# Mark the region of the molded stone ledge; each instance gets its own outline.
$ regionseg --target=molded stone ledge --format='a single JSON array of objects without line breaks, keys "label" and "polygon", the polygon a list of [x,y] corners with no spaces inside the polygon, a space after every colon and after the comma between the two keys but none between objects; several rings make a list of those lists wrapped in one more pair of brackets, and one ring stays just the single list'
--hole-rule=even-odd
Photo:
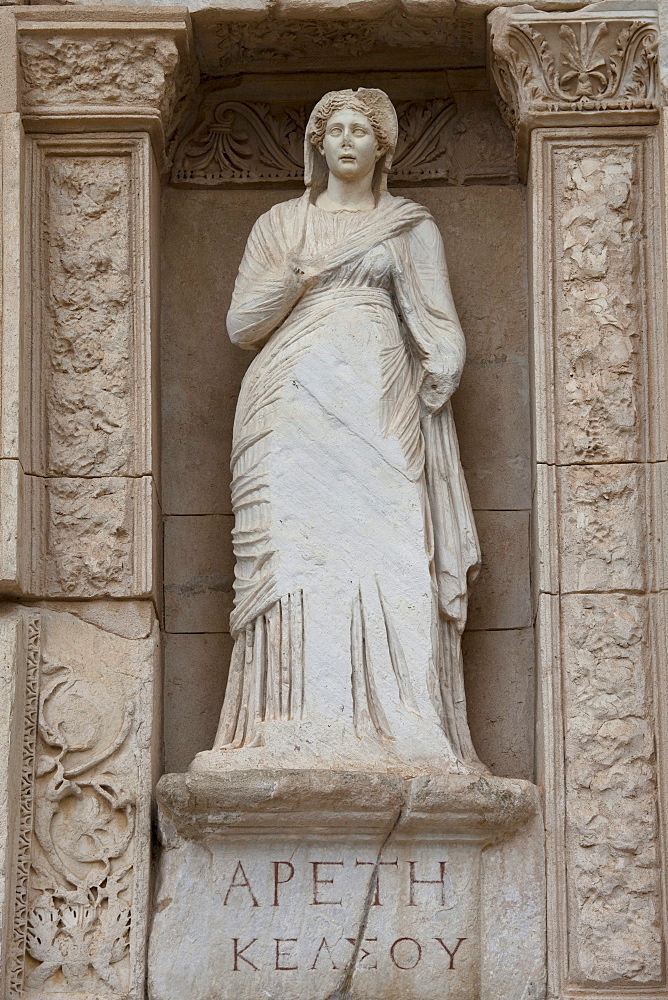
[{"label": "molded stone ledge", "polygon": [[342,834],[353,829],[376,835],[396,824],[396,835],[435,832],[443,836],[465,835],[481,843],[515,831],[539,811],[537,789],[530,782],[482,775],[461,774],[425,775],[408,780],[392,774],[304,770],[240,770],[217,774],[204,772],[163,775],[157,789],[163,838],[172,845],[175,834],[188,839],[223,838],[249,831],[299,832],[312,825]]},{"label": "molded stone ledge", "polygon": [[157,157],[161,158],[167,138],[172,134],[192,92],[194,59],[192,35],[187,11],[182,7],[161,6],[140,8],[108,6],[102,14],[98,6],[78,9],[75,13],[68,7],[16,8],[20,72],[21,108],[27,131],[56,131],[145,130],[151,133]]}]

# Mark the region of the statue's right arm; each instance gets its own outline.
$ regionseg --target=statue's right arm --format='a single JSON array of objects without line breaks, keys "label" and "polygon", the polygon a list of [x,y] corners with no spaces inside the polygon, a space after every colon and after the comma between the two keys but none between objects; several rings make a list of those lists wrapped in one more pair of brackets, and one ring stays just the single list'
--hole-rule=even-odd
[{"label": "statue's right arm", "polygon": [[227,317],[227,329],[231,342],[243,348],[257,350],[283,322],[308,286],[310,279],[298,265],[291,251],[292,242],[286,240],[278,209],[284,206],[278,207],[257,220],[249,237],[236,281],[231,304]]}]

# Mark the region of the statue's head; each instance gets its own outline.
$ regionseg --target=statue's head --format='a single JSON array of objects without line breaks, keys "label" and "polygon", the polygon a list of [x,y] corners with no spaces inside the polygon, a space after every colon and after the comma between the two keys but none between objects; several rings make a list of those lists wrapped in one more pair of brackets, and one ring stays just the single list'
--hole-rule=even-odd
[{"label": "statue's head", "polygon": [[329,92],[318,102],[312,112],[307,126],[305,144],[305,182],[315,196],[325,189],[329,170],[342,178],[351,177],[373,170],[373,186],[376,196],[386,188],[387,178],[396,145],[398,128],[395,109],[385,93],[377,89],[361,88],[355,91],[349,90]]}]

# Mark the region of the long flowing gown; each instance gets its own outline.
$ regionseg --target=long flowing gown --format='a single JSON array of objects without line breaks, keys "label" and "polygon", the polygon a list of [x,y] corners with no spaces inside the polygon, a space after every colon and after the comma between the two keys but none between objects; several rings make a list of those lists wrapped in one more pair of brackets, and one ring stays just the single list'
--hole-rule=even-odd
[{"label": "long flowing gown", "polygon": [[[363,767],[410,772],[459,769],[476,761],[466,722],[460,647],[468,585],[479,561],[477,539],[459,458],[449,399],[459,380],[466,350],[452,299],[440,233],[425,208],[385,193],[371,212],[329,212],[314,205],[307,196],[277,205],[257,221],[247,244],[228,317],[228,331],[234,344],[260,350],[248,369],[239,396],[233,437],[232,498],[234,511],[235,601],[230,627],[235,640],[224,707],[214,748],[196,767],[211,768],[211,754],[220,753],[227,766]],[[304,293],[293,264],[296,244],[302,260],[313,261],[318,280]]]}]

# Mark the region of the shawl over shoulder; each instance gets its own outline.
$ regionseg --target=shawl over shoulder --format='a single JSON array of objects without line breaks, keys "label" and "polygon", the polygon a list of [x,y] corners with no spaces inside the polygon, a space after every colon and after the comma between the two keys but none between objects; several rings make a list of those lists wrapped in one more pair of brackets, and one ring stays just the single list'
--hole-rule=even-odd
[{"label": "shawl over shoulder", "polygon": [[303,272],[322,277],[364,256],[378,244],[387,244],[395,262],[394,287],[398,310],[408,345],[423,373],[420,394],[423,404],[422,428],[426,452],[425,472],[433,530],[435,570],[441,614],[461,633],[465,624],[469,588],[479,569],[480,551],[468,493],[462,470],[450,399],[458,384],[465,358],[465,343],[452,297],[441,236],[428,210],[412,201],[383,193],[375,210],[366,214],[352,237],[322,249],[316,258],[307,261],[302,256],[308,211],[312,210],[308,190],[302,197],[278,204],[258,219],[250,235],[237,279],[227,322],[230,339],[240,346],[257,350],[285,320],[304,293]]}]

